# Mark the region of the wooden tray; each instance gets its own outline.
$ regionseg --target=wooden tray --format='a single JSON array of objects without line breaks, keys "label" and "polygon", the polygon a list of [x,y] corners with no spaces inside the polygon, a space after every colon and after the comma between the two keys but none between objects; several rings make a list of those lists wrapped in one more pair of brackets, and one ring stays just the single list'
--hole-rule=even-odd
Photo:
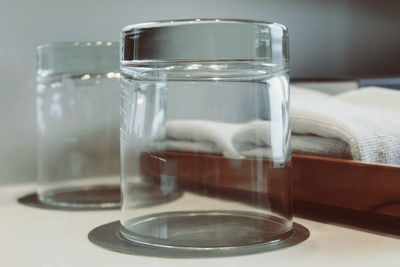
[{"label": "wooden tray", "polygon": [[[197,184],[206,185],[219,189],[234,190],[238,195],[244,192],[252,194],[291,194],[287,181],[278,178],[286,176],[289,170],[293,181],[293,189],[294,211],[296,215],[302,215],[312,219],[327,220],[349,225],[351,221],[358,221],[355,226],[375,230],[392,233],[400,236],[400,167],[375,164],[370,164],[348,160],[294,154],[292,158],[292,168],[271,168],[267,161],[262,171],[266,172],[269,178],[267,187],[272,191],[261,192],[254,186],[255,182],[248,178],[250,173],[257,170],[255,160],[234,160],[213,154],[201,154],[178,152],[158,152],[156,153],[143,153],[141,157],[141,167],[143,173],[153,177],[158,177],[162,174],[174,175],[181,181]],[[287,203],[274,203],[278,210]],[[376,226],[384,226],[384,229],[371,229]],[[217,178],[215,170],[218,170]],[[285,199],[281,197],[276,199]]]}]

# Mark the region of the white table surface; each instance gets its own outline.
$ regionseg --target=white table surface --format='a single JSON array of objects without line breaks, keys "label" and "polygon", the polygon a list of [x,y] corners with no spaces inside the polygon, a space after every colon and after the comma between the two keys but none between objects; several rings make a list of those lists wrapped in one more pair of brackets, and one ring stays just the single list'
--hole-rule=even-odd
[{"label": "white table surface", "polygon": [[382,267],[393,266],[400,267],[400,239],[324,224],[298,218],[294,220],[310,229],[311,235],[309,239],[298,245],[280,250],[253,255],[221,258],[195,259],[171,259],[129,255],[113,252],[100,248],[88,241],[87,233],[97,226],[119,219],[121,213],[117,210],[107,211],[80,211],[74,212],[51,210],[45,210],[23,206],[17,203],[17,198],[33,191],[33,185],[21,185],[17,186],[8,186],[0,188],[0,235],[1,239],[0,260],[1,267],[27,266],[54,267],[113,266],[172,266],[176,267],[183,266],[187,267],[236,266],[352,266],[378,266]]}]

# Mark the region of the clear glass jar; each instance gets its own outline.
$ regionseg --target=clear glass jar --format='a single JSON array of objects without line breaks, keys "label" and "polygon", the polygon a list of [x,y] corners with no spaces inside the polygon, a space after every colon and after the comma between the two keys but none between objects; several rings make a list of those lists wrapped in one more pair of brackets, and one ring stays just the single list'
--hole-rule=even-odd
[{"label": "clear glass jar", "polygon": [[290,173],[291,160],[289,116],[288,33],[284,26],[273,23],[237,20],[197,19],[191,20],[151,22],[129,26],[122,30],[121,51],[122,121],[121,130],[122,208],[121,233],[124,238],[134,243],[163,249],[167,248],[185,251],[221,251],[232,249],[249,251],[262,248],[289,235],[292,230],[291,180]]},{"label": "clear glass jar", "polygon": [[80,208],[85,207],[93,208],[116,207],[120,205],[119,188],[119,102],[119,79],[118,44],[110,42],[73,42],[42,45],[38,47],[37,94],[38,148],[38,184],[37,191],[40,201],[49,205]]}]

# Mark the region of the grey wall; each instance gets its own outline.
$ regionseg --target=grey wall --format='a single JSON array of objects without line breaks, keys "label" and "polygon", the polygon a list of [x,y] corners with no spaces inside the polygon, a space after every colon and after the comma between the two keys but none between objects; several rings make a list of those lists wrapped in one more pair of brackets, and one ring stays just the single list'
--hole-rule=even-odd
[{"label": "grey wall", "polygon": [[188,0],[140,0],[103,1],[99,0],[72,0],[66,1],[44,0],[29,1],[15,0],[1,0],[0,6],[0,184],[32,180],[36,179],[36,122],[34,81],[35,77],[35,47],[41,43],[78,40],[118,40],[119,31],[123,26],[142,21],[176,18],[205,17],[237,18],[276,21],[289,27],[291,42],[291,77],[349,77],[391,75],[400,74],[400,17],[397,13],[400,9],[400,1],[344,0],[329,1],[317,0],[204,0],[200,1]]}]

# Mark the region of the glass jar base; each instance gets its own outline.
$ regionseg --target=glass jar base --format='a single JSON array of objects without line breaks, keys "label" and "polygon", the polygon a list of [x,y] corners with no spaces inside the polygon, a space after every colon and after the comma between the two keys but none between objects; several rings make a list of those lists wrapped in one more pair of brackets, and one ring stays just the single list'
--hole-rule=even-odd
[{"label": "glass jar base", "polygon": [[59,190],[54,190],[50,191],[45,194],[39,194],[39,200],[43,203],[47,205],[59,207],[71,207],[82,208],[86,207],[95,208],[105,208],[120,207],[120,187],[117,185],[105,185],[103,186],[95,186],[80,188],[70,188]]},{"label": "glass jar base", "polygon": [[251,212],[215,210],[213,211],[189,211],[160,213],[142,217],[129,221],[122,226],[120,232],[123,238],[131,242],[148,246],[157,247],[166,247],[187,250],[222,250],[232,248],[265,246],[265,245],[282,240],[288,237],[292,232],[291,227],[288,227],[287,221],[274,216]]}]

